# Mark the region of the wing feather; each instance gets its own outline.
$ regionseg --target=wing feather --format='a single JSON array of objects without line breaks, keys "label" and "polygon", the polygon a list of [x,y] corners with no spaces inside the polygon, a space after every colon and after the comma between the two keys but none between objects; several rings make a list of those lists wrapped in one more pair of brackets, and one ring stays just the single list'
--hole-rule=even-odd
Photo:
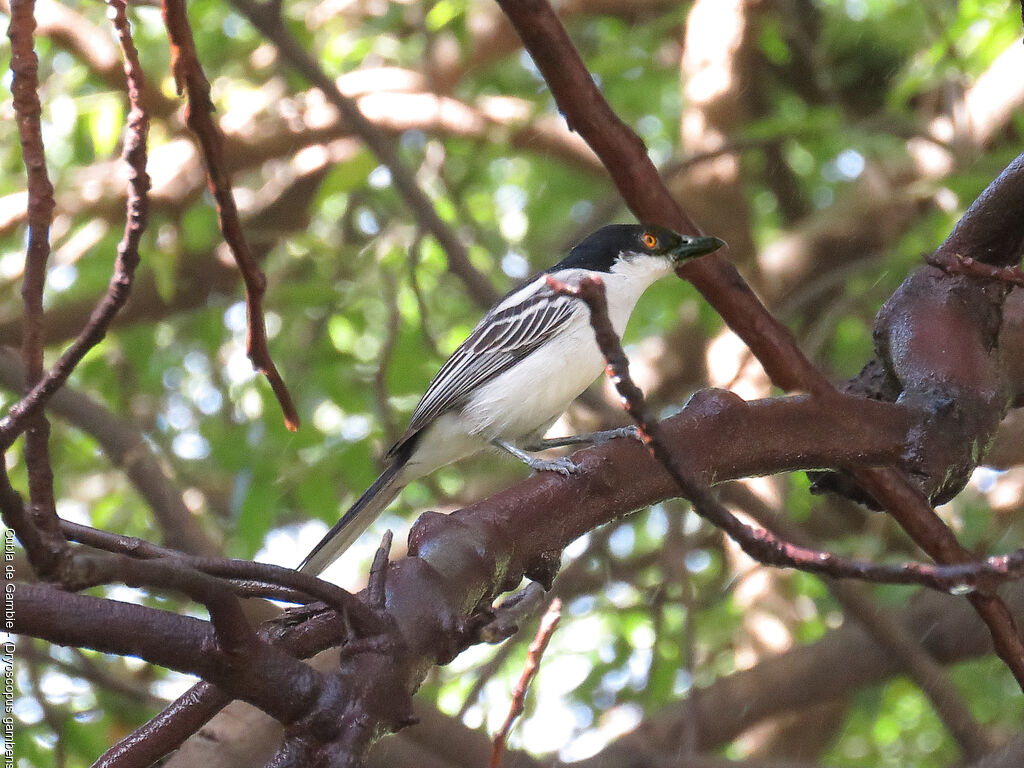
[{"label": "wing feather", "polygon": [[437,373],[412,415],[408,429],[396,448],[444,412],[464,404],[476,388],[507,370],[518,361],[535,351],[556,334],[582,305],[541,285],[539,290],[530,293],[513,305],[500,304],[489,312]]}]

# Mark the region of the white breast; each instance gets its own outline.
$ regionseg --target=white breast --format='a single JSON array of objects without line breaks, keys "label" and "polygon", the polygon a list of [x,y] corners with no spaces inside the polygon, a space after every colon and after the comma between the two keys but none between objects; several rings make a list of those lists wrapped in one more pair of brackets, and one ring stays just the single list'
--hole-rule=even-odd
[{"label": "white breast", "polygon": [[[604,370],[605,360],[595,340],[588,308],[580,301],[579,309],[561,333],[515,366],[478,389],[461,412],[469,431],[487,439],[500,438],[514,441],[529,436],[557,419],[568,407]],[[637,300],[649,285],[671,269],[665,259],[644,259],[620,265],[614,273],[601,275],[606,284],[609,314],[614,329],[621,338]]]},{"label": "white breast", "polygon": [[595,342],[585,310],[577,313],[563,332],[508,371],[498,376],[477,390],[462,411],[469,430],[492,439],[497,437],[514,440],[530,435],[562,414],[573,400],[602,372],[603,359]]}]

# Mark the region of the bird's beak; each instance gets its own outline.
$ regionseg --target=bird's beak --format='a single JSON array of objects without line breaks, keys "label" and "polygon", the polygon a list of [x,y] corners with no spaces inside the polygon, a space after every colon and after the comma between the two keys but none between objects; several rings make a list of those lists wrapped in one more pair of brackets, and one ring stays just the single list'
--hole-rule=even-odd
[{"label": "bird's beak", "polygon": [[712,236],[702,236],[698,237],[682,236],[682,242],[669,252],[674,261],[679,262],[711,253],[726,245],[725,241]]}]

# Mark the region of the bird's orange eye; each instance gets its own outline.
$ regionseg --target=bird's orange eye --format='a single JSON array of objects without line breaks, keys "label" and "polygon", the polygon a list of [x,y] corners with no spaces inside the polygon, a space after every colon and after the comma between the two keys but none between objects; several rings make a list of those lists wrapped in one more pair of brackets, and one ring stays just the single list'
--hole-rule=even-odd
[{"label": "bird's orange eye", "polygon": [[646,247],[649,249],[654,249],[657,245],[658,242],[656,237],[650,233],[644,233],[641,238],[644,245]]}]

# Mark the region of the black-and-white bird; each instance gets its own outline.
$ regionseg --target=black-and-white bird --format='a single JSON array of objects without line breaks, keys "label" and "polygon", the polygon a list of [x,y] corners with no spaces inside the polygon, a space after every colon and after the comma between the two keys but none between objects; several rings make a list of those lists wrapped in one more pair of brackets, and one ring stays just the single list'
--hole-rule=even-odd
[{"label": "black-and-white bird", "polygon": [[608,225],[585,238],[559,263],[505,296],[483,318],[437,373],[412,415],[408,428],[386,455],[387,467],[300,564],[300,570],[318,575],[339,557],[407,484],[457,460],[493,446],[512,454],[535,470],[571,473],[576,467],[569,458],[546,460],[530,456],[526,451],[573,444],[591,443],[630,433],[627,429],[546,441],[540,439],[546,430],[603,371],[605,361],[595,341],[587,306],[580,300],[556,293],[546,282],[547,275],[573,285],[586,276],[599,275],[604,282],[610,319],[615,331],[621,335],[640,296],[653,282],[669,273],[682,261],[718,250],[724,243],[717,238],[685,236],[661,227],[640,225]]}]

